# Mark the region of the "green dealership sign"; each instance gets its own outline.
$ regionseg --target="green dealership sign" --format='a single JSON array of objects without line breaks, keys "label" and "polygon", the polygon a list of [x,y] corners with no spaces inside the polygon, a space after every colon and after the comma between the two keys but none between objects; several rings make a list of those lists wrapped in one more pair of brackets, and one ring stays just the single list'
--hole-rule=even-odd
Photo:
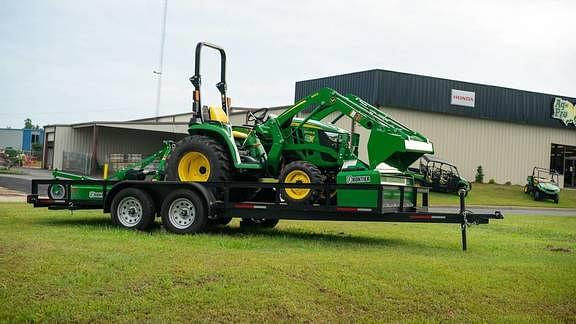
[{"label": "green dealership sign", "polygon": [[576,106],[572,103],[566,100],[559,98],[555,98],[553,105],[553,118],[561,120],[566,126],[570,124],[576,125]]}]

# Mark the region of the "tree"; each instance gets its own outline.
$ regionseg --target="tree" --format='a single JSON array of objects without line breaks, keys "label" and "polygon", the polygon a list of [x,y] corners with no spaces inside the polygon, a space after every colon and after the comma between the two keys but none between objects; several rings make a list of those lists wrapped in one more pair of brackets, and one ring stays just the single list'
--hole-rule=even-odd
[{"label": "tree", "polygon": [[33,123],[32,125],[32,120],[30,118],[26,118],[24,121],[25,124],[24,129],[33,129],[34,127]]},{"label": "tree", "polygon": [[24,129],[29,129],[38,130],[40,128],[39,125],[33,125],[32,120],[30,118],[26,118],[24,121],[25,124]]}]

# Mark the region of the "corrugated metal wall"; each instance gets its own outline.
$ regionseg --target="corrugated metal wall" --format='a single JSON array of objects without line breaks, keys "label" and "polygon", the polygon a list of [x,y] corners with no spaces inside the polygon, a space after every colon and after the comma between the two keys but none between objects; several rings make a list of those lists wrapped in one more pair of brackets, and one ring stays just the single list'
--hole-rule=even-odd
[{"label": "corrugated metal wall", "polygon": [[23,131],[20,129],[0,129],[0,148],[11,147],[20,150],[22,149],[23,137]]},{"label": "corrugated metal wall", "polygon": [[[544,126],[573,130],[576,134],[576,126],[566,127],[561,121],[552,118],[552,106],[555,97],[560,97],[575,103],[575,98],[526,91],[472,83],[397,72],[381,70],[366,71],[297,82],[295,96],[296,101],[323,87],[330,87],[344,94],[352,93],[362,98],[375,106],[396,107],[429,112],[436,112],[454,115],[524,124]],[[451,104],[451,89],[475,92],[475,107],[464,107]]]}]

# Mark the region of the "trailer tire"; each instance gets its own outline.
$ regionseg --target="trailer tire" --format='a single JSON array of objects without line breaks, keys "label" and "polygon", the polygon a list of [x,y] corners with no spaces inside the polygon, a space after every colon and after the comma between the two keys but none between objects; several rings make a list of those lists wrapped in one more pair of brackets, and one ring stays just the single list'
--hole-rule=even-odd
[{"label": "trailer tire", "polygon": [[279,219],[269,219],[247,218],[243,218],[240,223],[240,227],[245,228],[272,228],[276,226],[279,222]]},{"label": "trailer tire", "polygon": [[154,224],[155,214],[156,212],[153,200],[148,193],[142,190],[134,188],[126,188],[117,193],[113,199],[111,206],[111,214],[112,222],[116,225],[129,229],[147,230]]},{"label": "trailer tire", "polygon": [[208,218],[203,201],[199,195],[192,190],[181,189],[173,192],[167,196],[162,205],[161,212],[162,222],[166,230],[178,234],[182,234],[197,233],[203,231],[208,223]]},{"label": "trailer tire", "polygon": [[50,184],[47,189],[48,195],[49,198],[55,200],[60,200],[65,198],[66,196],[66,188],[64,185],[55,183],[57,184]]}]

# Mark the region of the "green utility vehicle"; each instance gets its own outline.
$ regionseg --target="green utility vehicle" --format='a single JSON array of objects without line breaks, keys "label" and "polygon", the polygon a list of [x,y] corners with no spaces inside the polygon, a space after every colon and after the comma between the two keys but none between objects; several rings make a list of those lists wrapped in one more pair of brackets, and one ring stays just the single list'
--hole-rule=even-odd
[{"label": "green utility vehicle", "polygon": [[[323,88],[302,99],[282,113],[276,116],[265,108],[249,112],[249,125],[231,126],[228,119],[230,101],[226,94],[227,88],[225,77],[226,57],[223,49],[213,44],[199,43],[196,48],[195,74],[190,80],[195,88],[193,96],[193,114],[188,131],[190,135],[178,142],[167,160],[165,180],[205,182],[240,180],[256,181],[266,178],[273,178],[282,183],[351,184],[386,184],[406,186],[414,186],[413,176],[405,172],[410,165],[425,153],[433,153],[433,147],[427,138],[392,119],[380,110],[354,95],[343,95],[329,88]],[[220,93],[222,107],[202,107],[201,94],[200,54],[203,47],[215,49],[221,54],[221,80],[216,86]],[[336,198],[339,205],[362,204],[370,207],[376,204],[377,198],[375,194],[338,189],[324,196],[317,190],[297,188],[284,188],[281,193],[283,199],[290,203],[313,203],[329,197]],[[359,136],[335,125],[342,118],[350,118],[358,125],[368,130],[367,151],[368,161],[362,161],[358,158]],[[400,194],[398,190],[392,190],[385,193],[388,204]],[[247,190],[232,195],[231,199],[246,200]]]},{"label": "green utility vehicle", "polygon": [[458,194],[459,190],[464,190],[466,196],[472,188],[471,183],[465,178],[460,176],[457,167],[448,161],[442,160],[430,155],[424,154],[420,160],[419,168],[409,168],[409,172],[413,175],[416,182],[417,183],[423,186],[430,187],[431,191],[454,193]]},{"label": "green utility vehicle", "polygon": [[527,177],[527,183],[524,187],[524,192],[531,195],[536,201],[546,199],[550,199],[557,203],[559,202],[560,189],[559,184],[558,173],[553,170],[537,167],[533,167],[532,175]]},{"label": "green utility vehicle", "polygon": [[[170,140],[163,141],[163,148],[138,162],[118,170],[108,178],[107,173],[107,164],[104,168],[104,179],[111,182],[107,189],[111,188],[114,182],[125,180],[145,180],[147,176],[153,181],[160,181],[164,179],[164,170],[167,157],[174,147],[174,142]],[[49,199],[60,200],[66,198],[77,200],[93,201],[102,201],[103,197],[103,186],[89,183],[83,184],[78,184],[71,186],[69,192],[62,183],[55,183],[49,185],[47,190]],[[56,169],[52,173],[54,179],[99,181],[100,179],[76,174],[62,171]]]}]

